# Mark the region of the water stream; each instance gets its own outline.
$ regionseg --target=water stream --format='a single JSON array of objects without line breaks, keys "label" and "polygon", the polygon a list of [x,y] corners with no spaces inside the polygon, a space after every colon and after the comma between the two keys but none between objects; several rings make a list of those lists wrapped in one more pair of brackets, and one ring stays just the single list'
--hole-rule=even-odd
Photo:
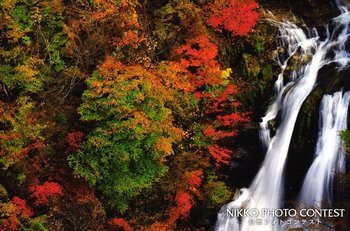
[{"label": "water stream", "polygon": [[344,173],[345,169],[345,162],[344,149],[341,144],[341,140],[337,132],[347,129],[347,117],[350,98],[350,92],[346,92],[343,96],[341,92],[337,92],[332,95],[327,95],[323,97],[320,108],[320,128],[315,153],[315,158],[305,177],[299,198],[300,206],[314,207],[318,208],[329,207],[332,205],[332,189],[334,174],[337,173]]},{"label": "water stream", "polygon": [[[303,29],[290,22],[275,22],[279,27],[279,49],[284,51],[278,58],[277,62],[280,66],[281,70],[275,83],[275,97],[261,123],[260,138],[262,145],[266,151],[265,158],[255,178],[249,187],[241,189],[235,200],[223,206],[218,214],[215,230],[220,231],[261,231],[282,230],[279,225],[274,224],[276,218],[272,218],[263,224],[254,223],[247,215],[239,218],[235,216],[229,216],[228,211],[235,209],[253,209],[260,213],[264,209],[275,209],[283,207],[283,195],[284,185],[283,176],[292,135],[299,112],[305,100],[315,87],[319,71],[326,65],[334,63],[339,71],[347,67],[350,60],[350,55],[345,48],[345,44],[349,36],[349,25],[350,17],[346,7],[338,5],[342,14],[334,19],[332,25],[325,27],[326,34],[322,40],[316,29]],[[349,93],[342,97],[340,92],[332,96],[326,96],[322,105],[325,120],[332,120],[330,123],[332,127],[326,131],[321,131],[324,137],[332,136],[332,143],[325,145],[319,143],[316,152],[317,158],[330,158],[328,152],[338,153],[340,142],[336,133],[345,126],[339,124],[346,118],[346,107],[348,103]],[[318,164],[314,162],[309,172],[310,180],[306,177],[299,201],[310,203],[314,206],[319,205],[314,203],[324,197],[328,190],[323,190],[326,183],[330,189],[331,181],[329,177],[334,166],[334,161],[336,154],[332,156],[332,164]],[[313,174],[318,174],[323,171],[326,179],[316,183],[311,180]],[[269,127],[269,122],[277,119],[278,125],[273,136]],[[332,104],[331,108],[326,107],[325,103]],[[286,71],[289,66],[295,71]],[[339,114],[334,114],[334,111],[339,109]],[[342,4],[340,0],[337,4]]]}]

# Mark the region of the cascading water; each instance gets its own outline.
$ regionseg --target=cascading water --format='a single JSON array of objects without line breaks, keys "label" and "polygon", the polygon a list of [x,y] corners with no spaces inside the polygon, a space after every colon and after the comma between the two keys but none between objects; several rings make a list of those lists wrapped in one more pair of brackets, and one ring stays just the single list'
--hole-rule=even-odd
[{"label": "cascading water", "polygon": [[320,108],[320,128],[319,135],[315,152],[315,158],[305,177],[299,199],[301,206],[315,207],[320,208],[325,207],[321,205],[331,206],[332,198],[332,192],[331,188],[333,179],[335,173],[344,172],[345,168],[344,153],[344,149],[341,145],[341,140],[337,132],[347,129],[347,115],[350,98],[350,92],[345,93],[343,97],[342,92],[336,92],[333,96],[327,95],[323,97]]},{"label": "cascading water", "polygon": [[[260,136],[262,146],[266,148],[266,155],[261,167],[252,183],[248,189],[241,189],[240,194],[234,201],[223,206],[218,215],[215,230],[220,231],[249,231],[278,230],[283,229],[279,226],[274,224],[275,220],[271,220],[263,224],[255,224],[249,221],[249,217],[244,216],[240,218],[234,216],[230,217],[228,211],[241,208],[248,209],[256,209],[258,212],[264,209],[276,209],[282,207],[283,193],[283,174],[291,139],[298,114],[304,101],[313,89],[316,83],[319,70],[325,65],[332,63],[336,63],[340,69],[345,68],[349,62],[350,57],[346,50],[344,45],[348,38],[349,34],[349,15],[345,7],[341,7],[343,14],[334,19],[334,28],[331,33],[326,26],[326,38],[321,40],[316,30],[308,30],[306,34],[302,29],[289,22],[278,23],[280,27],[280,46],[284,47],[285,53],[278,60],[281,70],[275,85],[276,96],[273,102],[267,111],[266,116],[262,118]],[[290,73],[289,78],[285,78],[286,70],[293,56],[298,56],[299,64],[300,68]],[[270,131],[268,126],[268,122],[276,118],[278,113],[281,115],[278,128],[277,128],[274,136],[270,139]]]},{"label": "cascading water", "polygon": [[[270,131],[268,126],[268,122],[276,118],[277,114],[281,107],[281,103],[282,97],[284,93],[296,80],[297,76],[302,76],[305,70],[303,66],[300,70],[294,70],[289,76],[289,82],[284,85],[284,74],[287,67],[288,62],[298,51],[301,46],[302,50],[298,52],[301,53],[301,59],[306,59],[311,53],[311,48],[315,46],[313,43],[315,42],[312,38],[308,39],[306,35],[301,28],[299,28],[295,25],[289,22],[285,22],[280,24],[280,29],[279,29],[281,40],[278,49],[286,49],[286,56],[280,56],[277,61],[281,69],[281,71],[278,76],[278,78],[274,85],[275,97],[274,102],[270,105],[266,115],[262,118],[262,122],[260,124],[260,140],[266,152],[270,142]],[[315,34],[311,37],[317,38],[319,35]],[[310,33],[313,31],[309,31]]]}]

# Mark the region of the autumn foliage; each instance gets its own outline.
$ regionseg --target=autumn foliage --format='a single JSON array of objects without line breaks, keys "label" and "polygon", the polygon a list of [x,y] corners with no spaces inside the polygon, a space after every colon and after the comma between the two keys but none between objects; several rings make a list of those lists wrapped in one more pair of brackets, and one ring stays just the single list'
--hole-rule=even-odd
[{"label": "autumn foliage", "polygon": [[29,186],[29,191],[31,192],[31,196],[35,199],[34,204],[35,206],[43,205],[47,204],[49,199],[53,197],[61,196],[63,195],[63,191],[61,186],[57,183],[53,182],[44,182],[44,184],[42,185]]},{"label": "autumn foliage", "polygon": [[15,231],[19,229],[22,220],[30,218],[34,214],[30,207],[27,205],[26,201],[16,196],[11,199],[10,203],[9,203],[4,206],[4,205],[1,206],[2,210],[1,215],[1,217],[6,217],[5,219],[1,219],[0,222],[0,230],[4,230]]},{"label": "autumn foliage", "polygon": [[210,14],[207,20],[209,25],[219,30],[223,30],[223,29],[232,33],[232,35],[246,36],[252,29],[254,27],[259,16],[255,10],[260,6],[253,0],[215,0],[208,5],[209,10]]},{"label": "autumn foliage", "polygon": [[68,147],[68,151],[73,152],[79,149],[81,142],[82,144],[83,138],[83,133],[79,131],[75,131],[68,133],[68,134],[66,138],[67,142],[69,146]]},{"label": "autumn foliage", "polygon": [[133,231],[133,230],[127,221],[122,218],[114,218],[109,221],[109,223],[110,225],[116,228],[121,228],[125,231]]},{"label": "autumn foliage", "polygon": [[188,229],[181,221],[191,219],[191,211],[199,206],[206,208],[220,207],[230,194],[221,175],[221,168],[229,163],[234,151],[227,141],[238,134],[242,126],[249,121],[249,113],[241,111],[239,96],[241,90],[234,82],[238,72],[231,64],[223,61],[222,42],[233,48],[232,37],[217,32],[228,31],[234,36],[246,36],[252,29],[258,18],[256,11],[259,5],[252,0],[175,1],[99,0],[65,1],[36,1],[14,0],[0,2],[0,165],[3,181],[0,186],[0,230],[106,230],[110,229],[164,231]]}]

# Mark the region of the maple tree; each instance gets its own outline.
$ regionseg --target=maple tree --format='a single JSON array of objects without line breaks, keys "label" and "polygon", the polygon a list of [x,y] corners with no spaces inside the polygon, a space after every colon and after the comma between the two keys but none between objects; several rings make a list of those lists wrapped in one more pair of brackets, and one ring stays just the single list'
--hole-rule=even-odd
[{"label": "maple tree", "polygon": [[62,196],[63,195],[63,191],[61,186],[58,184],[54,182],[44,182],[44,184],[42,185],[34,185],[29,187],[29,191],[33,194],[31,195],[34,199],[35,197],[34,205],[39,206],[39,205],[43,205],[48,203],[48,199],[52,197],[58,196]]},{"label": "maple tree", "polygon": [[209,3],[208,8],[209,12],[209,16],[207,20],[209,25],[219,30],[223,29],[228,31],[232,33],[232,35],[246,36],[252,29],[254,27],[259,16],[255,10],[260,6],[253,0],[214,0],[213,2]]}]

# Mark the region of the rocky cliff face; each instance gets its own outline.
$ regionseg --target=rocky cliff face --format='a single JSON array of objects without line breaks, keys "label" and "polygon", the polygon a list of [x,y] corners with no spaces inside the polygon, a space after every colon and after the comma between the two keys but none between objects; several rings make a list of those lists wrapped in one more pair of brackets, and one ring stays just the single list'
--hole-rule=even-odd
[{"label": "rocky cliff face", "polygon": [[307,23],[315,25],[320,25],[327,21],[331,18],[337,15],[336,0],[277,0],[259,0],[260,5],[264,8],[271,10],[276,9],[281,12],[281,11],[291,11],[294,15],[303,19]]}]

